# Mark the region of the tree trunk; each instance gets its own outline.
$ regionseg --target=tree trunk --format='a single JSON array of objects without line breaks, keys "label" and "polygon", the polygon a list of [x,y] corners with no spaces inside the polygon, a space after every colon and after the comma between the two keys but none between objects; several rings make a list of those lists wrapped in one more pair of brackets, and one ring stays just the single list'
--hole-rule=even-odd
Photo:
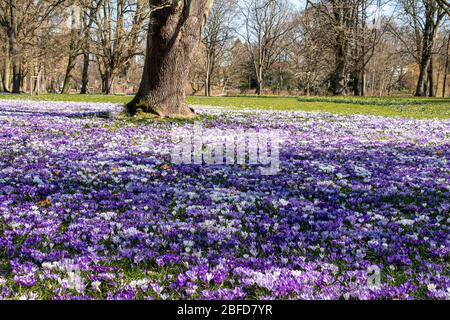
[{"label": "tree trunk", "polygon": [[361,80],[360,87],[360,94],[361,96],[365,96],[366,94],[366,73],[365,68],[364,66],[361,72],[361,77],[360,82]]},{"label": "tree trunk", "polygon": [[258,96],[262,94],[264,89],[264,84],[262,79],[257,79],[257,82],[256,93]]},{"label": "tree trunk", "polygon": [[425,95],[426,87],[426,79],[428,67],[430,61],[431,53],[430,55],[426,54],[423,54],[422,57],[421,62],[419,66],[419,75],[417,84],[416,89],[415,96],[423,96]]},{"label": "tree trunk", "polygon": [[210,97],[211,95],[211,88],[212,76],[214,72],[215,66],[214,62],[215,56],[215,54],[214,49],[208,48],[206,51],[206,64],[205,85],[205,96]]},{"label": "tree trunk", "polygon": [[140,86],[137,94],[133,100],[127,105],[127,109],[130,114],[135,114],[139,109],[144,112],[156,114],[161,117],[193,117],[196,113],[185,103],[185,90],[188,80],[188,73],[201,37],[204,25],[212,4],[214,0],[201,0],[179,1],[171,5],[167,5],[165,0],[151,0],[150,5],[160,7],[153,10],[150,18],[144,70]]},{"label": "tree trunk", "polygon": [[73,56],[69,56],[68,64],[67,65],[64,79],[63,86],[62,91],[61,89],[61,94],[67,94],[70,88],[70,83],[72,70],[74,69],[76,60]]},{"label": "tree trunk", "polygon": [[113,69],[108,66],[107,66],[104,73],[102,89],[103,89],[103,93],[107,95],[111,94],[112,90],[112,86],[114,74],[114,69]]},{"label": "tree trunk", "polygon": [[209,70],[206,71],[205,84],[205,95],[206,97],[210,97],[211,95],[211,75]]},{"label": "tree trunk", "polygon": [[334,95],[342,95],[345,88],[345,62],[344,53],[340,51],[336,54],[336,63],[335,68],[331,76],[330,81],[330,90],[333,96]]},{"label": "tree trunk", "polygon": [[256,70],[256,78],[257,82],[256,93],[258,96],[262,94],[263,94],[264,88],[264,76],[262,62],[260,62]]},{"label": "tree trunk", "polygon": [[88,91],[89,71],[89,61],[90,63],[89,57],[89,53],[84,53],[83,56],[83,61],[82,80],[82,84],[80,92],[80,94],[86,94]]},{"label": "tree trunk", "polygon": [[428,96],[430,97],[434,97],[434,74],[433,59],[434,58],[430,57],[430,62],[429,62],[427,74],[428,78]]},{"label": "tree trunk", "polygon": [[353,95],[356,96],[362,96],[362,80],[361,82],[362,77],[361,73],[358,69],[358,71],[355,71],[352,76],[352,83]]},{"label": "tree trunk", "polygon": [[15,32],[12,28],[9,32],[9,44],[10,54],[12,65],[12,93],[20,93],[20,65],[18,55],[17,45],[15,36]]},{"label": "tree trunk", "polygon": [[446,51],[446,57],[444,69],[443,90],[442,88],[442,97],[445,97],[446,93],[447,85],[447,78],[449,70],[449,59],[450,41],[450,34],[448,37]]},{"label": "tree trunk", "polygon": [[[426,94],[425,90],[427,79],[429,83],[430,78],[428,70],[429,68],[430,61],[432,58],[433,49],[436,36],[440,19],[443,17],[438,14],[437,22],[435,19],[436,7],[434,2],[427,3],[425,5],[425,26],[424,24],[422,47],[419,65],[419,76],[416,89],[415,96],[425,96]],[[434,91],[432,86],[430,91]],[[431,76],[432,74],[432,65],[431,67]]]},{"label": "tree trunk", "polygon": [[8,46],[7,51],[5,54],[3,70],[2,79],[2,83],[3,89],[5,92],[9,92],[10,90],[11,79],[10,76],[10,67],[11,69],[10,58],[9,48]]},{"label": "tree trunk", "polygon": [[15,13],[16,11],[14,2],[10,0],[9,4],[10,18],[10,26],[7,31],[8,40],[9,44],[9,55],[11,60],[12,66],[12,77],[13,75],[12,84],[12,93],[20,93],[20,65],[18,53],[16,34]]},{"label": "tree trunk", "polygon": [[13,57],[12,69],[13,73],[13,82],[12,93],[16,94],[20,93],[20,84],[21,80],[19,64],[17,60],[17,56]]},{"label": "tree trunk", "polygon": [[441,73],[441,69],[442,69],[440,64],[439,64],[436,77],[435,85],[433,89],[434,89],[433,97],[436,97],[438,94],[438,90],[440,82]]}]

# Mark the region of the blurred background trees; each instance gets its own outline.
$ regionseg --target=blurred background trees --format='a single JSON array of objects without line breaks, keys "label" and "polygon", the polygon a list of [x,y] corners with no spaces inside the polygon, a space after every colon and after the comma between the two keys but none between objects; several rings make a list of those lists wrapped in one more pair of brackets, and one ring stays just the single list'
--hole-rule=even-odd
[{"label": "blurred background trees", "polygon": [[[216,0],[208,20],[196,58],[191,68],[188,92],[199,95],[268,94],[285,95],[383,95],[412,94],[419,96],[450,96],[450,38],[449,5],[447,0]],[[41,92],[64,93],[77,93],[132,94],[136,92],[142,73],[146,26],[149,15],[148,0],[1,0],[0,5],[0,91],[13,93],[30,92],[38,85]]]}]

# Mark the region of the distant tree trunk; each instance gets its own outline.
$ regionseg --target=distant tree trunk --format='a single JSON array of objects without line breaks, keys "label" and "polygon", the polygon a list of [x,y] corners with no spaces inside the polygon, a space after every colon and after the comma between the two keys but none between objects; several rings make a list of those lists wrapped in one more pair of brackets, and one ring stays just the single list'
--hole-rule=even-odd
[{"label": "distant tree trunk", "polygon": [[[440,9],[438,9],[437,3],[433,1],[425,1],[425,22],[423,30],[421,53],[419,65],[419,75],[415,93],[415,96],[426,96],[426,81],[430,82],[429,69],[429,65],[432,58],[433,49],[438,29],[439,24],[443,17],[445,13]],[[433,91],[433,87],[429,90],[429,91]],[[431,75],[432,73],[432,65],[431,67]]]},{"label": "distant tree trunk", "polygon": [[206,72],[205,83],[205,95],[206,97],[210,97],[211,95],[211,76],[209,72],[209,71]]},{"label": "distant tree trunk", "polygon": [[435,84],[433,90],[434,90],[433,95],[434,93],[433,97],[436,97],[438,94],[438,90],[440,82],[441,73],[441,69],[442,69],[441,65],[439,64],[437,72]]},{"label": "distant tree trunk", "polygon": [[10,85],[11,81],[10,76],[10,67],[11,69],[10,59],[9,46],[6,53],[5,51],[5,53],[3,69],[2,78],[2,85],[3,89],[5,92],[9,92],[10,90]]},{"label": "distant tree trunk", "polygon": [[12,93],[18,94],[19,92],[20,94],[20,68],[18,60],[16,54],[14,54],[12,61],[12,68],[13,76],[12,83],[13,81],[12,88]]},{"label": "distant tree trunk", "polygon": [[110,68],[108,65],[104,72],[102,89],[102,93],[106,94],[107,95],[111,94],[114,75],[114,69]]},{"label": "distant tree trunk", "polygon": [[430,62],[431,54],[424,53],[422,56],[421,61],[419,65],[419,75],[416,89],[415,96],[424,96],[426,93],[426,85],[428,69],[428,66]]},{"label": "distant tree trunk", "polygon": [[433,62],[433,58],[431,55],[430,60],[430,62],[429,62],[427,74],[428,78],[428,95],[429,97],[433,97],[435,96],[434,91],[434,69]]},{"label": "distant tree trunk", "polygon": [[9,49],[9,56],[11,60],[12,68],[12,93],[20,93],[20,63],[18,55],[19,52],[17,47],[16,30],[16,10],[15,1],[9,1],[9,11],[10,17],[9,26],[7,30],[8,41]]},{"label": "distant tree trunk", "polygon": [[278,95],[280,95],[282,90],[283,90],[284,82],[282,71],[281,65],[278,71],[279,71],[278,91]]},{"label": "distant tree trunk", "polygon": [[443,90],[442,88],[442,97],[445,97],[446,93],[447,85],[447,78],[449,70],[449,59],[450,41],[450,34],[448,37],[446,51],[446,57],[444,69]]},{"label": "distant tree trunk", "polygon": [[134,114],[140,109],[144,112],[155,114],[162,117],[191,117],[195,115],[192,109],[185,103],[185,90],[188,80],[188,73],[201,37],[208,13],[214,0],[196,0],[178,1],[174,4],[168,5],[165,0],[151,0],[150,5],[154,7],[150,18],[147,42],[146,55],[143,74],[138,92],[134,99],[127,105],[127,109],[130,114]]},{"label": "distant tree trunk", "polygon": [[342,47],[338,46],[336,53],[336,61],[335,68],[331,76],[330,81],[330,90],[333,95],[342,95],[345,88],[345,67],[346,63],[345,58],[346,54]]},{"label": "distant tree trunk", "polygon": [[85,94],[88,92],[87,87],[88,89],[89,73],[89,64],[90,62],[89,57],[89,53],[86,53],[86,51],[83,55],[83,61],[82,80],[82,84],[80,92],[80,94]]},{"label": "distant tree trunk", "polygon": [[71,55],[70,54],[66,68],[65,76],[64,78],[63,87],[61,91],[61,94],[67,94],[70,88],[71,74],[75,66],[76,58]]},{"label": "distant tree trunk", "polygon": [[211,88],[212,76],[214,72],[215,67],[214,58],[215,60],[215,55],[214,48],[207,48],[206,53],[206,62],[205,83],[205,96],[209,97],[210,95],[211,97]]},{"label": "distant tree trunk", "polygon": [[11,30],[9,30],[9,44],[10,54],[12,66],[12,93],[20,93],[20,62],[19,64],[17,45],[15,36],[15,32],[11,27]]},{"label": "distant tree trunk", "polygon": [[21,66],[20,64],[19,71],[19,76],[20,80],[19,85],[19,92],[20,90],[21,89],[22,89],[24,85],[25,75],[23,68],[22,64]]},{"label": "distant tree trunk", "polygon": [[358,70],[354,72],[352,76],[352,85],[353,95],[356,96],[363,96],[363,90],[362,88],[363,84],[362,77],[363,79],[362,72]]},{"label": "distant tree trunk", "polygon": [[[89,11],[84,12],[83,21],[84,24],[83,27],[84,32],[83,55],[82,84],[80,94],[87,94],[88,92],[89,75],[90,57],[91,28],[95,21],[96,15],[100,7],[101,3],[99,0],[94,7],[89,8]],[[90,3],[95,4],[91,1]],[[139,5],[139,1],[137,4]]]},{"label": "distant tree trunk", "polygon": [[256,93],[258,96],[262,94],[264,90],[264,83],[262,79],[258,80],[257,81]]},{"label": "distant tree trunk", "polygon": [[360,94],[361,96],[365,96],[366,92],[366,75],[365,68],[363,68],[361,72],[361,77],[360,82],[361,80],[360,89]]},{"label": "distant tree trunk", "polygon": [[5,92],[9,92],[9,85],[10,81],[9,72],[9,67],[7,70],[6,67],[3,71],[2,76],[2,80],[1,78],[2,84],[2,90]]},{"label": "distant tree trunk", "polygon": [[264,88],[264,72],[262,64],[262,62],[260,62],[256,69],[257,73],[256,74],[257,85],[256,89],[256,93],[258,96],[262,94],[263,94]]}]

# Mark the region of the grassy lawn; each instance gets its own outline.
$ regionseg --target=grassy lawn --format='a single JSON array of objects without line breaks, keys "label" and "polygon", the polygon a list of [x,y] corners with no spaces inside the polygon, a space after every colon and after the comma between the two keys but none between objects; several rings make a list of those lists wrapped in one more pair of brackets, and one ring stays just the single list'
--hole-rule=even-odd
[{"label": "grassy lawn", "polygon": [[[328,112],[340,114],[359,114],[389,116],[396,116],[421,119],[431,118],[450,119],[450,98],[424,98],[402,97],[289,97],[267,96],[260,97],[254,96],[238,96],[236,97],[187,97],[190,104],[221,106],[235,108],[244,108],[268,110],[295,110]],[[125,103],[131,100],[131,96],[112,95],[108,96],[100,95],[69,95],[45,94],[40,96],[18,95],[0,95],[0,99],[29,99],[47,101],[79,101],[100,102]]]}]

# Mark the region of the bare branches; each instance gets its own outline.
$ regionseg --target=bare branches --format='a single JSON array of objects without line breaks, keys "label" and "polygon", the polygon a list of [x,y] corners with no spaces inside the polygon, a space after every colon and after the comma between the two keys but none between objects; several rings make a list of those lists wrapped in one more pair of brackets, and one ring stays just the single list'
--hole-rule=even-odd
[{"label": "bare branches", "polygon": [[443,11],[444,12],[449,16],[450,16],[450,2],[447,0],[437,0],[437,2]]},{"label": "bare branches", "polygon": [[244,19],[244,34],[242,34],[246,42],[248,53],[253,62],[257,81],[257,93],[262,94],[264,87],[265,73],[267,69],[271,67],[283,51],[286,46],[287,37],[292,31],[294,27],[294,21],[291,8],[289,6],[287,1],[282,0],[246,0],[239,4],[240,11]]},{"label": "bare branches", "polygon": [[110,93],[112,83],[118,71],[127,65],[134,56],[143,54],[142,43],[145,38],[143,34],[145,21],[148,19],[150,12],[174,5],[175,1],[169,2],[165,2],[157,6],[153,5],[152,10],[149,9],[147,1],[143,0],[132,1],[130,0],[102,0],[98,13],[95,18],[95,28],[96,40],[94,40],[95,45],[95,53],[97,57],[99,69],[102,78],[103,86],[103,92]]}]

